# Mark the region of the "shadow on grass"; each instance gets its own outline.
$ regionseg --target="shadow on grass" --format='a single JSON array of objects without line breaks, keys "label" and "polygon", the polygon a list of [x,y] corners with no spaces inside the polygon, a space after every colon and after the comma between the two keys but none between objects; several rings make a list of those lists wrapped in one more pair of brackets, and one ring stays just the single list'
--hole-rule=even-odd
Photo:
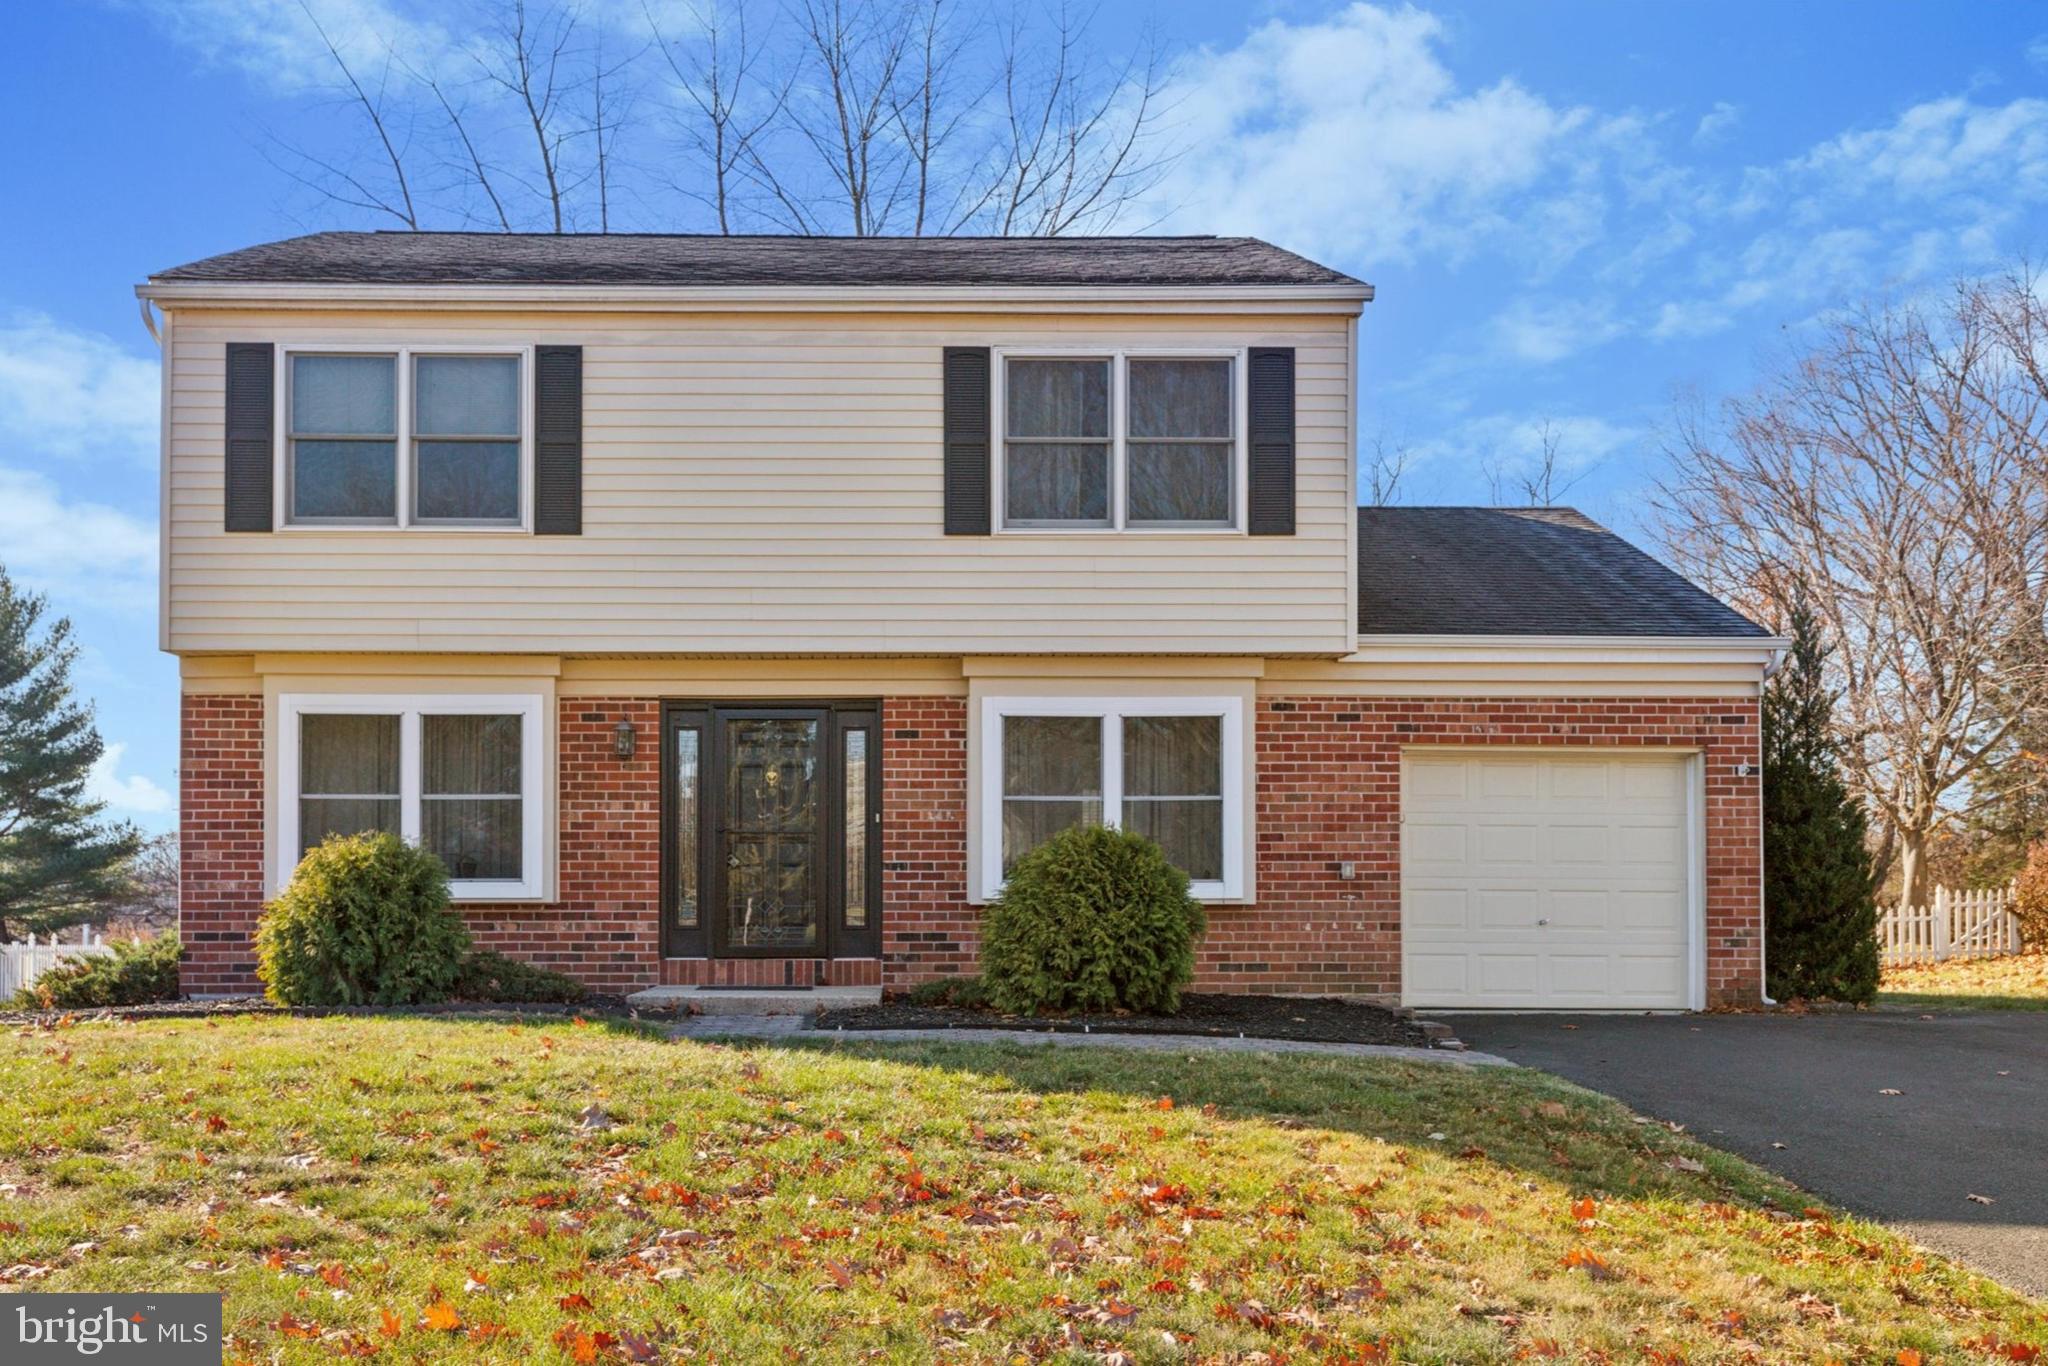
[{"label": "shadow on grass", "polygon": [[1793,1186],[1738,1157],[1699,1144],[1655,1122],[1641,1121],[1607,1097],[1532,1070],[1301,1054],[1150,1051],[1013,1044],[904,1043],[796,1037],[770,1041],[735,1041],[726,1046],[744,1049],[797,1048],[826,1054],[938,1069],[977,1078],[982,1085],[1047,1093],[1123,1095],[1142,1107],[1192,1108],[1224,1118],[1356,1134],[1396,1145],[1489,1161],[1588,1195],[1725,1200],[1754,1207],[1798,1208],[1813,1202]]}]

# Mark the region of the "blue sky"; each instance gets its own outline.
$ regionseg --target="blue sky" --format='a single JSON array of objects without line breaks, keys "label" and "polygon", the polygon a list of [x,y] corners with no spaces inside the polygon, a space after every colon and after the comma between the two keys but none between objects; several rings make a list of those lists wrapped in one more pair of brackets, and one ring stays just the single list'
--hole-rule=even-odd
[{"label": "blue sky", "polygon": [[[1576,480],[1567,500],[1640,539],[1674,401],[1747,388],[1828,308],[1880,293],[1903,294],[2048,249],[2048,10],[2027,6],[1812,3],[1457,3],[1423,6],[1184,3],[1105,7],[1094,33],[1107,50],[1131,44],[1148,17],[1175,59],[1175,134],[1190,146],[1145,210],[1168,230],[1257,233],[1374,282],[1362,333],[1363,435],[1412,452],[1404,502],[1488,502],[1493,470],[1527,461],[1547,424]],[[319,55],[295,0],[78,0],[11,7],[0,23],[0,121],[15,131],[0,233],[0,562],[73,618],[86,649],[79,681],[96,702],[110,753],[96,784],[118,813],[154,830],[175,824],[176,666],[155,648],[157,362],[130,290],[152,269],[313,228],[372,224],[308,202],[262,154],[271,135],[317,140],[346,115],[323,90]],[[396,26],[423,43],[460,33],[477,8],[410,0],[311,0],[335,33]],[[589,0],[601,19],[625,0]]]}]

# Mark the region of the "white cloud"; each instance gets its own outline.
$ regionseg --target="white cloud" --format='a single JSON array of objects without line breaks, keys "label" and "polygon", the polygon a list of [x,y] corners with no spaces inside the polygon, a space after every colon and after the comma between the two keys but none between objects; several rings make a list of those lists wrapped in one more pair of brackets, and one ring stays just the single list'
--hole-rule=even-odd
[{"label": "white cloud", "polygon": [[1152,197],[1150,207],[1172,225],[1198,230],[1255,233],[1303,251],[1376,264],[1429,252],[1454,255],[1496,237],[1582,235],[1598,207],[1581,201],[1576,175],[1562,165],[1578,135],[1594,132],[1587,110],[1556,106],[1509,78],[1465,91],[1439,55],[1445,32],[1439,19],[1410,7],[1390,10],[1356,2],[1319,23],[1268,21],[1227,52],[1206,48],[1192,58],[1168,95],[1188,148]]},{"label": "white cloud", "polygon": [[100,758],[90,770],[87,781],[87,795],[92,799],[102,801],[118,813],[150,814],[168,812],[174,805],[174,795],[147,776],[137,774],[122,776],[117,772],[127,747],[122,742],[107,743]]},{"label": "white cloud", "polygon": [[1937,197],[1975,184],[2038,197],[2048,192],[2048,100],[2021,97],[2001,106],[1987,106],[1958,95],[1914,105],[1887,126],[1847,132],[1822,144],[1786,168],[1792,177],[1815,176],[1819,190],[1866,191],[1900,196]]},{"label": "white cloud", "polygon": [[50,479],[34,472],[0,466],[0,561],[19,583],[49,593],[58,612],[69,612],[81,604],[134,612],[154,607],[158,536],[156,526],[101,503],[67,500]]},{"label": "white cloud", "polygon": [[1447,429],[1442,436],[1414,448],[1420,462],[1451,466],[1466,473],[1478,473],[1490,467],[1506,472],[1510,484],[1516,474],[1532,470],[1542,453],[1546,436],[1556,444],[1559,471],[1569,480],[1648,437],[1645,428],[1621,424],[1591,413],[1556,416],[1499,413],[1470,418]]},{"label": "white cloud", "polygon": [[253,81],[285,94],[337,85],[339,77],[325,43],[330,40],[361,80],[373,83],[394,56],[417,65],[432,65],[451,49],[451,40],[442,26],[379,0],[310,0],[304,9],[292,0],[133,0],[137,6],[152,16],[170,37],[209,61],[238,69]]},{"label": "white cloud", "polygon": [[156,463],[159,416],[159,369],[156,359],[136,356],[101,334],[67,328],[42,313],[18,312],[0,317],[0,441],[41,454],[76,455],[91,451],[119,451],[141,462]]},{"label": "white cloud", "polygon": [[2028,63],[2038,67],[2048,67],[2048,35],[2042,35],[2033,39],[2023,51]]},{"label": "white cloud", "polygon": [[1695,146],[1705,147],[1721,141],[1740,120],[1743,113],[1739,107],[1726,101],[1717,101],[1709,112],[1701,117],[1692,136],[1692,141]]},{"label": "white cloud", "polygon": [[1492,325],[1498,349],[1515,359],[1541,364],[1557,361],[1615,338],[1628,329],[1605,302],[1594,300],[1553,300],[1545,302],[1525,299],[1516,302],[1495,318]]}]

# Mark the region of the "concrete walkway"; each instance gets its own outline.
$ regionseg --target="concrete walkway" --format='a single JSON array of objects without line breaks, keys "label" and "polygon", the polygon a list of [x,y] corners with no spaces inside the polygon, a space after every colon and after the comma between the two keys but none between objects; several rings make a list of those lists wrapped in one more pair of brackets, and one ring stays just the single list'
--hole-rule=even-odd
[{"label": "concrete walkway", "polygon": [[696,1040],[759,1040],[781,1042],[854,1042],[994,1044],[1051,1047],[1114,1048],[1147,1052],[1209,1052],[1314,1054],[1468,1066],[1508,1066],[1506,1059],[1488,1053],[1395,1046],[1183,1035],[1103,1034],[987,1029],[891,1030],[819,1030],[810,1028],[807,1017],[788,1015],[742,1016],[698,1016],[669,1026],[672,1037]]}]

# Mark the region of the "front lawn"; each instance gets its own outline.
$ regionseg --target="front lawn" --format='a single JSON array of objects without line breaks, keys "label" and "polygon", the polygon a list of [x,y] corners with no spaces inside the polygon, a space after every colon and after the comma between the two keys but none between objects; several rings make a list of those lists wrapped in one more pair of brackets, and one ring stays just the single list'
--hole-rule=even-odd
[{"label": "front lawn", "polygon": [[1985,1010],[2048,1010],[2048,952],[2034,952],[1995,958],[1954,960],[1944,963],[1887,969],[1881,978],[1878,1005],[1925,1010],[1954,1009]]},{"label": "front lawn", "polygon": [[406,1361],[715,1360],[1569,1361],[1979,1360],[1998,1344],[2048,1343],[2048,1310],[1860,1222],[1832,1216],[1758,1170],[1539,1073],[1333,1058],[861,1043],[782,1049],[675,1044],[596,1024],[264,1018],[19,1030],[0,1047],[0,1277],[17,1290],[223,1289],[232,1360],[324,1360],[353,1353]]}]

